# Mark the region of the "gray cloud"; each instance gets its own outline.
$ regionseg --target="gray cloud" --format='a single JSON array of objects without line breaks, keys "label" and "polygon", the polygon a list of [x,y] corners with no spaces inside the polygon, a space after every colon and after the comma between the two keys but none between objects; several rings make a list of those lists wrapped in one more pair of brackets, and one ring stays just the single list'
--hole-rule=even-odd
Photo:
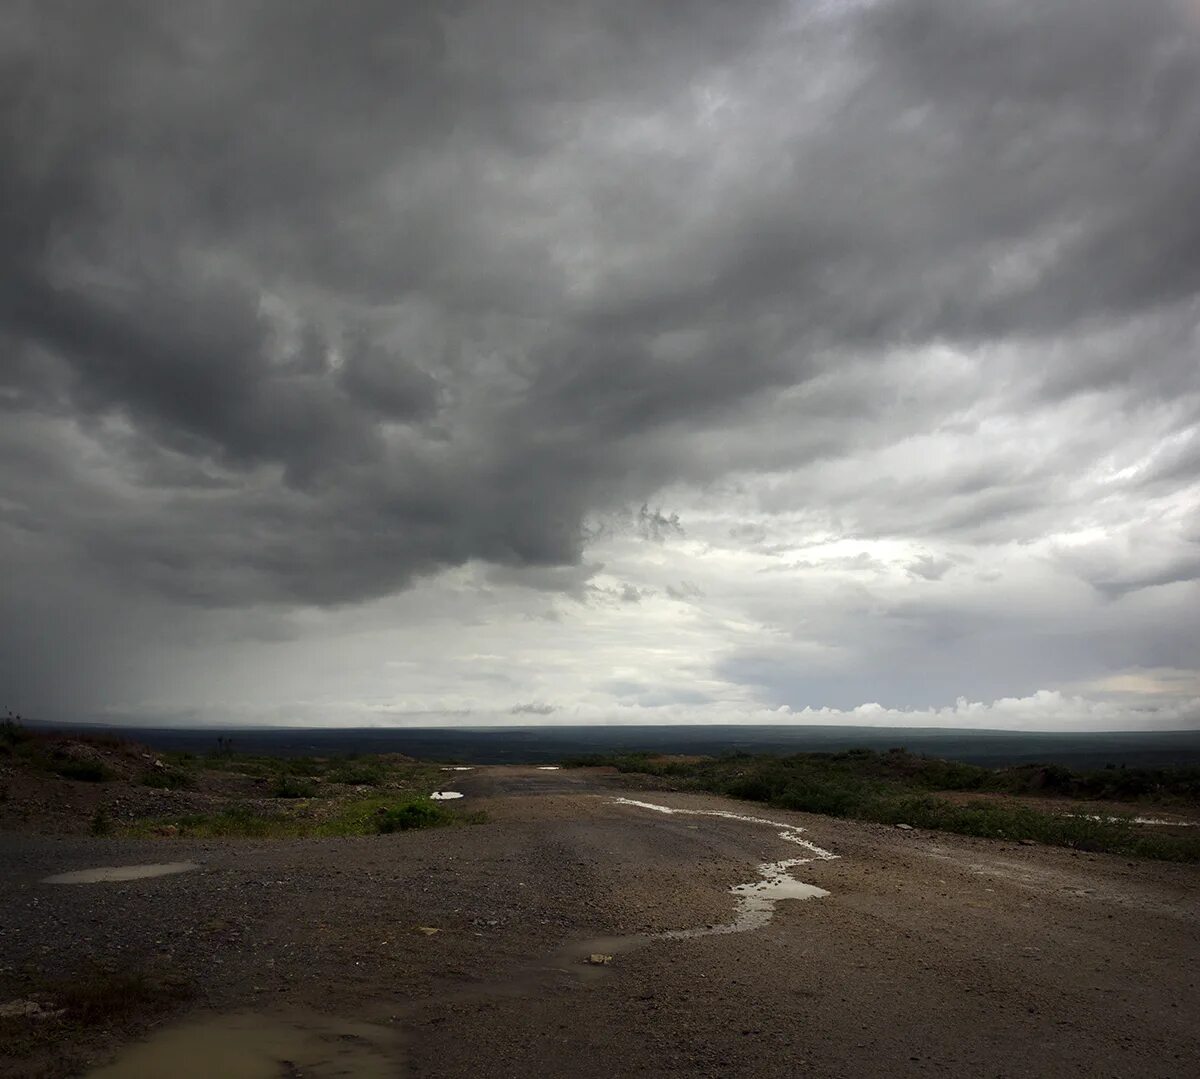
[{"label": "gray cloud", "polygon": [[909,575],[931,581],[940,580],[953,566],[952,560],[929,555],[922,555],[908,564],[906,568]]},{"label": "gray cloud", "polygon": [[[985,547],[1116,525],[1096,507],[1193,498],[1200,396],[1195,360],[1200,262],[1200,19],[1186,3],[888,1],[858,4],[565,4],[236,2],[77,4],[9,3],[0,20],[0,440],[0,555],[20,573],[42,582],[48,611],[64,582],[95,606],[95,625],[136,607],[148,636],[162,612],[341,606],[382,600],[448,568],[489,564],[489,584],[582,596],[594,572],[587,547],[624,526],[661,546],[692,534],[665,490],[753,489],[761,511],[798,514],[831,535]],[[1062,563],[1110,597],[1196,580],[1195,539],[1177,513],[1153,551],[1117,547]],[[15,687],[36,667],[35,703],[59,666],[28,643],[12,616],[39,604],[37,589],[0,610],[26,661],[3,672]],[[759,520],[727,522],[724,535],[751,549],[769,542]],[[949,583],[950,560],[917,554],[908,575]],[[655,590],[621,581],[626,610],[649,608]],[[954,436],[974,451],[942,462],[932,439]]]}]

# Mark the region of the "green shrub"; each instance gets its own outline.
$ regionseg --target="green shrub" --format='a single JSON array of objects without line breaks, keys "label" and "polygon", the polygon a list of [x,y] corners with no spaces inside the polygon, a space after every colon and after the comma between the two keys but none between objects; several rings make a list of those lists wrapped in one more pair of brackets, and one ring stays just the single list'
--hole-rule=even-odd
[{"label": "green shrub", "polygon": [[727,785],[725,791],[729,796],[744,800],[765,802],[770,800],[774,793],[770,784],[763,777],[753,776],[736,778]]},{"label": "green shrub", "polygon": [[57,775],[70,780],[89,782],[105,782],[116,778],[114,772],[104,762],[83,760],[68,759],[52,762],[51,768]]},{"label": "green shrub", "polygon": [[313,777],[321,775],[324,770],[324,763],[310,757],[298,757],[285,760],[282,770],[289,774],[297,776]]},{"label": "green shrub", "polygon": [[326,773],[325,778],[328,782],[349,785],[379,786],[386,780],[386,772],[382,767],[365,763],[349,762],[334,767]]},{"label": "green shrub", "polygon": [[450,823],[453,819],[453,814],[434,803],[426,800],[414,800],[377,812],[376,828],[379,833],[389,833],[437,826]]},{"label": "green shrub", "polygon": [[863,792],[856,786],[842,786],[835,783],[825,783],[808,781],[789,787],[771,802],[782,807],[840,817],[853,815],[863,804]]},{"label": "green shrub", "polygon": [[290,775],[281,773],[277,777],[270,790],[271,797],[288,799],[316,797],[319,792],[316,784],[308,780]]}]

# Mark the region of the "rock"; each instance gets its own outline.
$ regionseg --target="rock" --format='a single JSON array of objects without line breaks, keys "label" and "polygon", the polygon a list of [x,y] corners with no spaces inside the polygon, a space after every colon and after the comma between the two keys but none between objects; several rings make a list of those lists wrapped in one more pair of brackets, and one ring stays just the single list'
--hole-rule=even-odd
[{"label": "rock", "polygon": [[415,931],[426,936],[432,936],[437,934],[442,931],[438,927],[422,926],[415,927]]},{"label": "rock", "polygon": [[905,823],[897,823],[895,826],[896,829],[908,831],[914,830],[913,826],[909,824]]},{"label": "rock", "polygon": [[36,1001],[30,1000],[16,1000],[0,1005],[0,1019],[23,1018],[38,1020],[43,1020],[59,1018],[64,1014],[64,1009],[58,1009],[47,1007]]},{"label": "rock", "polygon": [[591,965],[607,965],[611,963],[613,956],[609,954],[597,953],[593,953],[586,957],[585,962]]},{"label": "rock", "polygon": [[1020,845],[1028,846],[1032,846],[1036,845],[1036,841],[1028,838],[1018,840]]},{"label": "rock", "polygon": [[177,825],[167,824],[155,828],[154,833],[159,836],[166,837],[176,837],[179,833],[179,829]]}]

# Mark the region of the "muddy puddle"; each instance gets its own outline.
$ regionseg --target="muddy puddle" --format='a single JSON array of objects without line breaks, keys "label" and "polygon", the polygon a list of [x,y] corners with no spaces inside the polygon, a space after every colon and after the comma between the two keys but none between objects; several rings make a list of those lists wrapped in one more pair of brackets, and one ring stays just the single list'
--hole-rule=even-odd
[{"label": "muddy puddle", "polygon": [[663,939],[686,939],[751,931],[766,926],[773,918],[777,903],[783,900],[805,900],[828,896],[830,892],[817,886],[796,880],[787,873],[791,869],[812,859],[792,859],[759,866],[760,880],[734,886],[729,890],[736,898],[736,908],[731,922],[719,925],[671,931],[662,934]]},{"label": "muddy puddle", "polygon": [[392,1079],[401,1072],[396,1033],[387,1028],[360,1022],[338,1020],[319,1015],[271,1016],[246,1013],[216,1016],[163,1028],[145,1040],[127,1047],[114,1063],[88,1073],[89,1079],[150,1079],[155,1076],[173,1079],[285,1079],[302,1076],[313,1079],[353,1076],[357,1079]]},{"label": "muddy puddle", "polygon": [[798,826],[729,811],[676,808],[654,803],[621,797],[612,800],[614,804],[630,806],[653,811],[666,815],[701,816],[713,817],[766,826],[776,829],[779,837],[785,841],[799,845],[811,853],[810,858],[796,860],[791,864],[801,864],[806,861],[821,860],[832,860],[840,857],[804,838],[802,834],[804,829]]},{"label": "muddy puddle", "polygon": [[1137,816],[1130,817],[1113,815],[1068,813],[1063,816],[1079,819],[1110,823],[1131,823],[1135,825],[1180,828],[1195,827],[1200,826],[1200,821]]},{"label": "muddy puddle", "polygon": [[79,884],[128,881],[182,873],[200,868],[195,862],[171,862],[150,864],[100,867],[63,873],[44,878],[42,883],[57,884]]},{"label": "muddy puddle", "polygon": [[[789,874],[792,869],[815,861],[832,860],[839,857],[804,838],[798,826],[726,811],[682,809],[625,798],[616,798],[614,803],[671,815],[710,816],[776,828],[779,837],[806,850],[808,855],[759,865],[756,869],[758,879],[731,887],[729,892],[736,898],[732,920],[726,923],[647,934],[592,939],[575,946],[574,953],[577,957],[593,954],[610,955],[626,953],[656,941],[692,939],[751,931],[766,926],[772,920],[778,903],[787,900],[805,900],[827,896],[830,892],[815,885],[797,880]],[[586,965],[578,974],[584,978],[600,976],[605,968],[604,964]]]},{"label": "muddy puddle", "polygon": [[462,792],[448,791],[435,791],[430,794],[430,800],[452,800],[464,798]]}]

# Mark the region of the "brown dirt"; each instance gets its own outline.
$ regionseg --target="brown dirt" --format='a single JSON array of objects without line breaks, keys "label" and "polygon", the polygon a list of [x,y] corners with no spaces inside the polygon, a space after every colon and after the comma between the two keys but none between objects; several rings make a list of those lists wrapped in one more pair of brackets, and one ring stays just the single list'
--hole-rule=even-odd
[{"label": "brown dirt", "polygon": [[[332,1025],[366,1024],[383,1033],[393,1074],[419,1076],[796,1076],[931,1075],[1177,1076],[1199,1073],[1200,869],[841,821],[679,793],[621,792],[625,778],[597,770],[546,772],[531,768],[482,768],[453,776],[464,807],[486,809],[485,824],[372,838],[269,841],[135,840],[0,834],[0,1003],[27,997],[46,976],[68,975],[91,963],[164,972],[194,984],[199,997],[189,1021],[251,1013],[276,1029],[317,1013]],[[581,962],[600,939],[728,922],[734,907],[728,887],[755,879],[756,865],[804,854],[769,827],[711,816],[665,815],[613,802],[617,794],[679,808],[726,810],[791,823],[839,858],[798,866],[792,874],[831,893],[824,898],[781,903],[766,929],[611,949],[613,962],[596,968]],[[77,1075],[108,1061],[146,1022],[78,1030],[0,1068],[10,1075]],[[200,863],[194,872],[120,883],[69,886],[40,883],[49,874],[95,866],[186,860]],[[317,1061],[302,1074],[324,1075]]]}]

